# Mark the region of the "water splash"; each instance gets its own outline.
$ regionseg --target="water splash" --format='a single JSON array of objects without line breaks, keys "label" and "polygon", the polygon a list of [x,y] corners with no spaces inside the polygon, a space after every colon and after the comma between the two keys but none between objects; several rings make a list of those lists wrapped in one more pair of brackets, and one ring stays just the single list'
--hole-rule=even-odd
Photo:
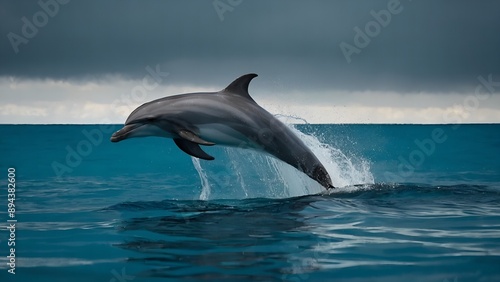
[{"label": "water splash", "polygon": [[208,200],[210,196],[211,192],[211,188],[208,179],[207,175],[201,166],[199,158],[191,157],[193,164],[199,175],[202,187],[202,190],[199,197],[200,200]]},{"label": "water splash", "polygon": [[[202,191],[199,197],[201,200],[216,199],[254,198],[258,197],[273,198],[286,198],[320,193],[326,191],[321,185],[293,167],[273,157],[260,152],[236,148],[222,147],[214,154],[218,162],[201,162],[193,157],[193,163],[200,176]],[[290,129],[310,148],[324,166],[331,177],[334,187],[351,187],[358,184],[374,184],[374,178],[370,171],[370,165],[368,161],[362,158],[347,155],[341,150],[330,145],[322,143],[317,137],[302,132],[290,125]],[[346,189],[337,189],[341,192]]]},{"label": "water splash", "polygon": [[374,184],[374,178],[370,170],[370,163],[365,159],[346,155],[343,151],[328,144],[322,143],[319,139],[312,135],[308,135],[298,130],[291,125],[290,128],[294,133],[298,135],[305,144],[316,156],[325,167],[327,170],[335,187],[339,187],[350,186],[360,184]]}]

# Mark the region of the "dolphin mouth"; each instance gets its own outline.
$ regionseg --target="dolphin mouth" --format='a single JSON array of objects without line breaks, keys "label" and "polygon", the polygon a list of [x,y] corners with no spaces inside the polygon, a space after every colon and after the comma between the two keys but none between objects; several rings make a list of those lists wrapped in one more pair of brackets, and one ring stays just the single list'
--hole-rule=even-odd
[{"label": "dolphin mouth", "polygon": [[126,125],[121,129],[112,134],[111,138],[110,139],[111,142],[119,142],[125,139],[127,139],[131,132],[132,132],[143,125],[144,124],[135,123],[137,124],[130,124]]}]

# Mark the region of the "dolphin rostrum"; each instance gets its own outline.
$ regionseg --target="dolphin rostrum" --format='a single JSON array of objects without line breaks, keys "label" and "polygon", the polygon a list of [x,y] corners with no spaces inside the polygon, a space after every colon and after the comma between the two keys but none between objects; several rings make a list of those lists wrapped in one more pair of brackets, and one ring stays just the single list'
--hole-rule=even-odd
[{"label": "dolphin rostrum", "polygon": [[305,144],[285,125],[257,104],[249,95],[248,88],[250,82],[257,74],[246,74],[236,79],[228,86],[219,92],[183,94],[161,98],[141,105],[130,114],[123,128],[113,134],[111,138],[111,142],[118,142],[125,139],[137,137],[156,136],[172,138],[177,146],[187,154],[201,159],[210,160],[215,159],[202,150],[200,145],[211,146],[216,144],[244,148],[248,148],[267,153],[303,172],[326,188],[334,188],[329,175],[323,165]]}]

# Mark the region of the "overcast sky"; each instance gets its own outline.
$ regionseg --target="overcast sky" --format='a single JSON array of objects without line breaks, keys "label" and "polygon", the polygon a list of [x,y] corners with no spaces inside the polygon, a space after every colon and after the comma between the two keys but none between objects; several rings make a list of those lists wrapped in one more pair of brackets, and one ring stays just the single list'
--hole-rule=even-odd
[{"label": "overcast sky", "polygon": [[[123,123],[130,112],[137,106],[152,99],[187,92],[220,90],[241,74],[253,72],[260,75],[250,85],[250,92],[256,101],[272,113],[299,116],[312,123],[437,123],[464,122],[500,122],[500,1],[421,0],[317,1],[225,0],[185,1],[90,1],[64,0],[12,1],[0,0],[0,123]],[[141,87],[147,91],[133,93]]]}]

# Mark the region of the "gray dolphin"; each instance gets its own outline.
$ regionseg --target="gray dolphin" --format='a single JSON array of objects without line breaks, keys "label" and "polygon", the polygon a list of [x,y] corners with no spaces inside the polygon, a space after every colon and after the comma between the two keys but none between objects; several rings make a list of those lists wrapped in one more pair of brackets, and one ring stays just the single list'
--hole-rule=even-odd
[{"label": "gray dolphin", "polygon": [[221,145],[254,149],[271,155],[303,172],[326,188],[334,188],[329,175],[322,164],[305,144],[285,125],[257,104],[249,95],[248,88],[250,82],[257,74],[246,74],[236,79],[224,89],[218,92],[181,94],[162,98],[143,104],[133,111],[127,119],[123,128],[113,134],[111,138],[111,142],[118,142],[125,139],[138,137],[153,136],[172,138],[177,146],[187,154],[201,159],[210,160],[215,159],[202,150],[199,145],[211,146],[216,144]]}]

